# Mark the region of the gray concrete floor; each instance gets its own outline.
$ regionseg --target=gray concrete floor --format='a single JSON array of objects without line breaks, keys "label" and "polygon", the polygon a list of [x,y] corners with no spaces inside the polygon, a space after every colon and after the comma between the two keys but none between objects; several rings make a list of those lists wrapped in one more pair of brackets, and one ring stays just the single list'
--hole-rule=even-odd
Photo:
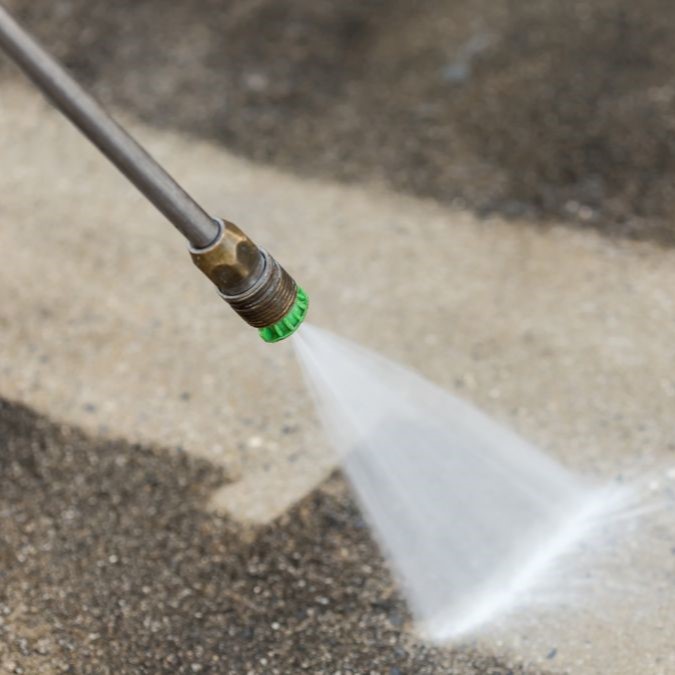
[{"label": "gray concrete floor", "polygon": [[598,553],[556,580],[557,601],[524,611],[472,640],[435,650],[421,643],[339,475],[300,381],[289,344],[267,347],[226,308],[188,261],[182,241],[98,156],[1,62],[0,300],[0,672],[151,673],[495,673],[665,674],[674,672],[673,450],[675,250],[601,238],[591,231],[673,244],[673,6],[663,0],[538,2],[370,0],[320,3],[303,0],[184,0],[105,3],[101,0],[11,1],[26,20],[104,100],[131,117],[135,131],[211,211],[239,222],[288,267],[312,295],[312,320],[406,363],[503,420],[571,468],[598,479],[643,477],[649,502],[663,506],[656,516],[622,521],[594,538]]},{"label": "gray concrete floor", "polygon": [[[0,395],[89,434],[57,427],[17,405],[4,404],[2,513],[8,533],[1,556],[7,581],[0,666],[11,672],[170,672],[294,672],[306,666],[310,672],[447,673],[555,672],[637,674],[673,672],[672,520],[618,559],[637,571],[635,590],[619,593],[618,606],[552,612],[529,632],[507,632],[446,650],[431,650],[413,638],[403,609],[338,478],[324,482],[335,466],[300,382],[289,345],[266,346],[225,307],[189,262],[180,238],[32,90],[4,83],[0,111],[0,136],[4,137],[0,245],[6,255],[0,268]],[[612,243],[591,232],[486,219],[369,185],[352,187],[298,178],[249,163],[210,143],[133,124],[136,133],[211,211],[237,221],[281,260],[312,294],[312,320],[400,360],[475,402],[578,471],[605,479],[636,466],[653,467],[672,462],[673,348],[675,341],[675,251],[650,244]],[[295,594],[294,580],[304,580],[313,590]],[[274,623],[291,627],[276,641]]]},{"label": "gray concrete floor", "polygon": [[340,479],[329,480],[271,525],[251,530],[203,509],[212,491],[228,478],[212,464],[179,452],[91,438],[74,429],[54,424],[15,404],[0,403],[0,511],[4,520],[0,554],[3,584],[0,593],[0,673],[56,673],[101,674],[138,673],[383,673],[529,674],[542,672],[470,647],[451,650],[432,649],[410,636],[409,617]]},{"label": "gray concrete floor", "polygon": [[131,111],[148,123],[183,131],[224,144],[238,154],[309,176],[322,175],[356,183],[375,178],[404,193],[431,196],[449,205],[466,204],[481,214],[500,213],[537,223],[560,217],[583,228],[596,228],[607,233],[675,242],[675,125],[674,46],[675,6],[668,0],[566,0],[425,0],[342,0],[335,2],[308,0],[172,0],[170,12],[163,0],[11,0],[31,27],[106,101]]}]

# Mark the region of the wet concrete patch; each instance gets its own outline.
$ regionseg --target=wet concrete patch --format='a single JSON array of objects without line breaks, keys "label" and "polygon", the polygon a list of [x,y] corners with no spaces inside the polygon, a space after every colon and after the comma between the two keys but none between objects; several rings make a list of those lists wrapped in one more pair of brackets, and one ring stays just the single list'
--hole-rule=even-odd
[{"label": "wet concrete patch", "polygon": [[106,101],[133,111],[147,122],[179,129],[220,141],[240,154],[309,175],[322,174],[348,181],[383,180],[396,189],[471,207],[482,214],[496,212],[537,221],[549,216],[614,234],[674,243],[672,216],[675,200],[675,72],[672,67],[675,49],[670,36],[675,26],[675,5],[664,0],[648,0],[638,6],[626,0],[509,2],[505,0],[434,0],[422,4],[409,0],[374,0],[336,3],[301,0],[173,2],[168,12],[160,0],[110,2],[83,0],[41,2],[13,0],[23,16],[67,64]]},{"label": "wet concrete patch", "polygon": [[670,223],[664,222],[675,203],[672,176],[675,168],[674,83],[672,29],[675,24],[675,6],[654,0],[640,6],[615,0],[602,0],[590,3],[579,0],[563,3],[520,3],[495,41],[476,57],[473,77],[454,111],[474,150],[503,172],[505,183],[490,208],[533,208],[540,213],[557,215],[613,233],[639,237],[649,236],[671,244],[675,241]]},{"label": "wet concrete patch", "polygon": [[57,425],[24,407],[4,401],[0,403],[0,512],[3,518],[0,551],[0,672],[47,673],[335,673],[439,673],[513,675],[533,672],[469,650],[445,652],[417,643],[406,630],[408,617],[377,552],[339,476],[332,477],[285,516],[263,529],[247,529],[202,508],[211,490],[227,478],[210,464],[176,451],[160,451],[119,441],[99,441],[71,427]]}]

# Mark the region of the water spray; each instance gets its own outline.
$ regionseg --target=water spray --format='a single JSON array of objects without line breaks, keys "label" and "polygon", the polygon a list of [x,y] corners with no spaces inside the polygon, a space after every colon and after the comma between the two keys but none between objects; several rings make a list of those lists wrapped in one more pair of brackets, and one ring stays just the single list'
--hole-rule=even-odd
[{"label": "water spray", "polygon": [[188,240],[190,254],[195,265],[213,282],[222,298],[250,325],[258,329],[263,341],[272,342],[283,340],[295,332],[304,320],[308,307],[307,295],[279,263],[265,250],[259,247],[233,223],[212,217],[121,127],[13,17],[0,3],[0,46],[57,108],[85,135]]}]

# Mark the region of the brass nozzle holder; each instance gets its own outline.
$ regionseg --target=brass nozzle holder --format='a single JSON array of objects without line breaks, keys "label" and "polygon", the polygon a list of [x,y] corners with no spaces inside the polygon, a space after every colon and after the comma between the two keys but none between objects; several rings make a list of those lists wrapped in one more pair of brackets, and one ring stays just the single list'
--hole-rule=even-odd
[{"label": "brass nozzle holder", "polygon": [[295,282],[270,254],[256,246],[237,226],[230,222],[219,219],[220,231],[215,241],[205,248],[189,248],[194,263],[214,283],[223,299],[251,326],[262,328],[275,324],[288,314],[296,301],[297,287]]}]

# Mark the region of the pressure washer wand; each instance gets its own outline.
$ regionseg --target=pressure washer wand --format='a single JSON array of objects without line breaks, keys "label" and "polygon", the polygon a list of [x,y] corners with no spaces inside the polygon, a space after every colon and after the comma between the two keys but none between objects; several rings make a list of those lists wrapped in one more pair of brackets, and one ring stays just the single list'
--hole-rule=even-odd
[{"label": "pressure washer wand", "polygon": [[192,260],[216,286],[220,294],[247,323],[258,328],[264,340],[274,342],[284,339],[294,332],[304,320],[308,305],[307,295],[269,253],[258,247],[235,225],[227,221],[210,217],[176,182],[67,72],[11,15],[0,3],[0,46],[63,114],[92,142],[187,239]]}]

